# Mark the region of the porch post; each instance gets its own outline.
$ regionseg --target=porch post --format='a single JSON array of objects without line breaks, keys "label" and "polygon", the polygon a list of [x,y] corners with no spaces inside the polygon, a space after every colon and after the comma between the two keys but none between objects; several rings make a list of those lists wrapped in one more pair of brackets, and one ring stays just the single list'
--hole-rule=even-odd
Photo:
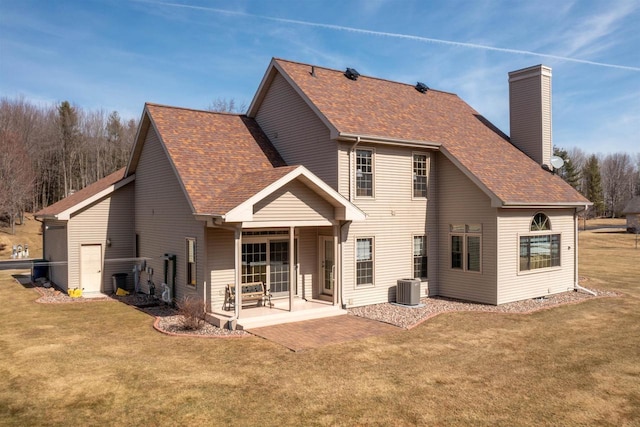
[{"label": "porch post", "polygon": [[333,225],[333,239],[334,255],[332,276],[334,289],[333,290],[332,300],[335,306],[338,302],[338,295],[341,294],[339,291],[341,284],[341,280],[338,279],[342,276],[337,272],[341,271],[341,266],[339,253],[340,237],[339,238],[340,230],[340,225]]},{"label": "porch post", "polygon": [[295,262],[295,227],[290,225],[289,230],[289,280],[289,311],[293,311],[294,293],[295,276],[296,274],[294,262]]},{"label": "porch post", "polygon": [[235,291],[234,314],[236,319],[240,318],[241,304],[241,271],[242,241],[241,243],[242,235],[241,226],[235,230],[234,260],[235,268]]}]

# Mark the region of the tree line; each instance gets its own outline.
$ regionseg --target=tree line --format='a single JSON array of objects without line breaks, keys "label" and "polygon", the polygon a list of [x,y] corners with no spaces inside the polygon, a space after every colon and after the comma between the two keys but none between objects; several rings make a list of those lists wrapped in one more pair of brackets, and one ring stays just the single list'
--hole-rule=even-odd
[{"label": "tree line", "polygon": [[[137,120],[123,120],[117,111],[108,113],[104,110],[85,110],[66,101],[47,106],[36,105],[20,97],[12,99],[4,97],[0,99],[0,216],[8,217],[13,230],[16,220],[21,221],[24,212],[34,212],[60,200],[126,165],[137,130]],[[586,212],[589,217],[619,217],[628,201],[636,195],[640,195],[640,154],[617,153],[604,155],[588,154],[579,148],[564,149],[556,147],[553,154],[565,159],[565,165],[556,173],[595,204]],[[211,111],[239,112],[245,105],[237,106],[234,100],[217,99],[207,108]]]},{"label": "tree line", "polygon": [[136,133],[138,124],[136,120],[123,120],[117,111],[108,113],[104,110],[85,110],[66,101],[46,106],[37,105],[26,100],[22,97],[14,98],[1,97],[0,102],[0,215],[8,219],[14,232],[16,221],[21,221],[24,212],[34,212],[60,200],[126,165]]},{"label": "tree line", "polygon": [[565,162],[564,166],[557,172],[563,179],[593,203],[593,205],[586,213],[588,218],[601,217],[620,217],[627,203],[634,197],[640,195],[640,153],[633,155],[626,153],[615,153],[604,155],[587,154],[581,148],[572,148],[567,150],[554,146],[554,155],[561,157]]}]

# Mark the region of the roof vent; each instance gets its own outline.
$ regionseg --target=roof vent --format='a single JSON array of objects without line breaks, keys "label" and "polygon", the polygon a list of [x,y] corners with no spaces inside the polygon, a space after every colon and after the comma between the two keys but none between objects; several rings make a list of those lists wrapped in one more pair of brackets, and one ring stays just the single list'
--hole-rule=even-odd
[{"label": "roof vent", "polygon": [[360,75],[357,70],[356,70],[352,68],[347,68],[344,74],[346,77],[352,80],[357,80]]},{"label": "roof vent", "polygon": [[426,93],[429,89],[427,85],[421,82],[417,82],[415,86],[415,89],[420,92],[422,93]]}]

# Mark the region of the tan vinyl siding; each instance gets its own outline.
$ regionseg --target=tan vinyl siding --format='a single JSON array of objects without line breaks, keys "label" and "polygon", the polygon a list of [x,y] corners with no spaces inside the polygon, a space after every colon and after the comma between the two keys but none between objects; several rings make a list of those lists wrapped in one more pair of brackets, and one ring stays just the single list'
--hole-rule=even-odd
[{"label": "tan vinyl siding", "polygon": [[[176,255],[177,276],[176,281],[176,298],[179,299],[186,295],[204,296],[203,285],[208,280],[205,276],[207,244],[205,240],[205,223],[195,220],[183,190],[153,127],[149,128],[136,171],[135,199],[136,205],[135,231],[139,236],[139,246],[140,256],[148,258],[147,266],[154,269],[153,280],[157,291],[161,290],[160,286],[162,282],[164,265],[162,257],[166,253]],[[197,284],[196,288],[186,285],[186,238],[196,238]],[[141,277],[142,289],[148,291],[146,284],[149,275],[143,273]]]},{"label": "tan vinyl siding", "polygon": [[319,281],[318,250],[318,241],[317,236],[325,230],[327,235],[331,233],[331,228],[304,227],[299,229],[298,234],[298,274],[297,279],[298,295],[306,299],[317,298],[318,294]]},{"label": "tan vinyl siding", "polygon": [[[499,268],[498,287],[498,304],[562,292],[573,288],[574,282],[575,252],[575,224],[572,210],[542,210],[524,209],[520,210],[502,209],[499,213],[498,222],[500,235],[498,245],[498,264]],[[532,219],[537,212],[542,212],[548,216],[552,227],[550,231],[540,232],[535,234],[561,234],[561,242],[560,267],[519,272],[519,236],[534,234],[529,231]]]},{"label": "tan vinyl siding", "polygon": [[[130,183],[114,192],[110,195],[83,209],[72,216],[68,224],[69,246],[69,283],[71,287],[80,286],[80,272],[81,268],[80,247],[84,244],[98,244],[102,246],[103,260],[101,292],[108,293],[114,291],[112,284],[112,275],[116,273],[127,273],[128,288],[133,288],[133,281],[132,268],[135,262],[131,259],[135,255],[134,212],[134,184]],[[112,261],[110,260],[129,259],[128,261]],[[111,246],[107,246],[107,237],[111,242]]]},{"label": "tan vinyl siding", "polygon": [[68,290],[68,270],[67,231],[67,221],[46,220],[44,225],[50,227],[44,231],[46,235],[44,240],[45,246],[43,252],[43,258],[52,263],[49,267],[49,279],[54,283],[64,290]]},{"label": "tan vinyl siding", "polygon": [[[364,222],[355,222],[343,228],[342,235],[343,242],[342,249],[343,282],[345,303],[350,306],[357,306],[391,301],[395,301],[395,292],[398,279],[413,277],[413,236],[427,234],[431,242],[434,236],[429,236],[427,225],[427,199],[413,199],[413,153],[426,154],[430,160],[433,155],[428,151],[421,151],[409,148],[379,145],[374,147],[361,144],[358,148],[374,148],[374,198],[360,198],[352,197],[352,201],[368,215]],[[356,286],[355,257],[356,242],[357,238],[374,238],[374,286]],[[345,197],[349,197],[349,154],[350,145],[343,144],[339,152],[340,174],[340,190]],[[429,191],[433,194],[432,180],[433,170],[430,166]],[[427,294],[427,282],[422,282],[421,297]]]},{"label": "tan vinyl siding", "polygon": [[207,241],[207,251],[208,261],[206,269],[211,286],[211,292],[209,296],[210,310],[217,310],[223,307],[226,284],[235,284],[235,263],[234,259],[235,253],[235,232],[230,230],[211,228],[206,231]]},{"label": "tan vinyl siding", "polygon": [[317,116],[281,75],[277,74],[267,92],[255,119],[288,165],[302,164],[333,188],[337,190],[337,176],[336,143],[330,139],[330,132]]},{"label": "tan vinyl siding", "polygon": [[[439,218],[438,231],[439,246],[438,253],[438,294],[443,296],[492,304],[497,304],[496,281],[496,209],[491,207],[491,202],[488,196],[484,193],[455,166],[441,154],[439,154],[437,177],[439,183],[438,194],[438,214]],[[450,224],[482,224],[481,255],[481,273],[451,269],[450,236]]]},{"label": "tan vinyl siding", "polygon": [[318,220],[327,219],[331,220],[335,217],[334,212],[334,207],[318,195],[304,184],[298,181],[293,181],[273,193],[266,198],[259,202],[254,207],[254,221],[278,221],[284,218],[294,218],[299,221],[310,220]]}]

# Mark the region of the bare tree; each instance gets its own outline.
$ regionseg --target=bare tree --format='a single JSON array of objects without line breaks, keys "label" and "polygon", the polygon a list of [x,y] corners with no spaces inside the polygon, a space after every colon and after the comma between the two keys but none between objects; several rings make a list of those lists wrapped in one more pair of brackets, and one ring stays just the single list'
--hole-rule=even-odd
[{"label": "bare tree", "polygon": [[634,166],[629,155],[625,153],[615,153],[606,156],[601,163],[602,181],[606,208],[608,212],[612,217],[616,217],[623,210],[626,203],[633,197],[634,183],[636,178]]},{"label": "bare tree", "polygon": [[210,111],[218,112],[235,113],[245,113],[247,109],[247,105],[243,102],[239,105],[237,105],[235,100],[232,98],[228,100],[225,98],[215,98],[209,105],[207,109]]},{"label": "bare tree", "polygon": [[34,180],[34,176],[27,151],[16,133],[4,130],[0,130],[0,211],[8,213],[10,218],[11,228],[11,233],[15,235],[15,224],[18,217],[22,218],[26,206],[31,200],[32,191]]}]

